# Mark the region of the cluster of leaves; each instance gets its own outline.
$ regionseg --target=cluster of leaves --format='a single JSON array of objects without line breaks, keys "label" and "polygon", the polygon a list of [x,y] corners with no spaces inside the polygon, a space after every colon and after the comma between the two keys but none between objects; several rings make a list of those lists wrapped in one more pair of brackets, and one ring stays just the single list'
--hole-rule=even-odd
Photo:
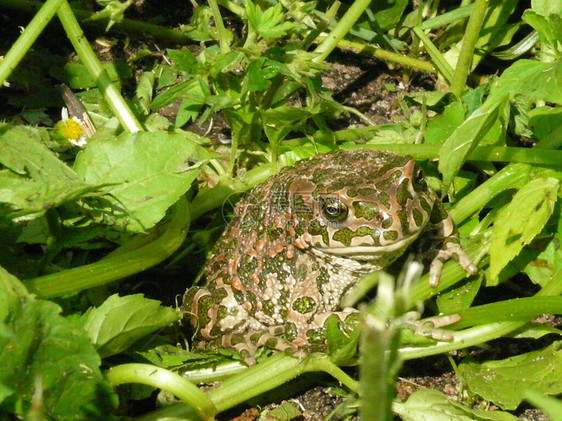
[{"label": "cluster of leaves", "polygon": [[[130,401],[145,398],[157,388],[173,391],[185,404],[171,405],[153,417],[179,416],[207,418],[309,371],[327,370],[352,391],[362,390],[362,414],[389,414],[393,394],[383,386],[396,377],[401,365],[388,356],[411,359],[477,345],[510,333],[513,338],[540,338],[561,333],[554,328],[529,322],[540,313],[562,314],[560,198],[562,118],[562,8],[554,2],[535,0],[518,20],[517,1],[491,1],[475,25],[482,1],[438,14],[434,1],[411,8],[406,0],[376,1],[355,21],[347,21],[355,8],[368,7],[358,0],[336,16],[336,8],[314,2],[279,1],[268,5],[247,0],[244,7],[229,1],[197,6],[180,36],[206,45],[166,50],[172,65],[157,63],[140,73],[132,102],[146,132],[120,131],[128,116],[95,86],[100,83],[84,55],[81,63],[53,64],[47,72],[75,89],[90,89],[79,95],[99,129],[82,151],[56,138],[53,129],[20,124],[13,115],[0,125],[0,311],[0,411],[31,419],[106,419],[117,407],[116,385],[128,381],[152,387],[120,390],[121,409]],[[180,313],[140,295],[116,296],[110,287],[91,289],[139,272],[168,258],[183,242],[191,220],[219,207],[232,191],[250,188],[293,160],[336,148],[355,148],[359,139],[364,146],[411,154],[418,159],[439,158],[439,166],[425,165],[429,183],[450,197],[450,212],[466,240],[465,249],[479,262],[480,274],[456,287],[465,274],[453,262],[445,266],[439,288],[430,290],[426,276],[393,295],[384,282],[375,304],[366,307],[365,318],[385,312],[381,321],[364,325],[362,370],[361,386],[334,365],[356,363],[358,332],[348,337],[335,325],[327,325],[328,356],[315,356],[303,361],[264,352],[257,366],[247,370],[226,351],[195,353],[175,345],[184,339],[168,326],[182,318]],[[373,41],[389,51],[375,50],[377,56],[427,70],[426,63],[414,59],[420,49],[428,55],[444,89],[407,96],[404,102],[421,110],[400,124],[335,131],[330,123],[336,117],[352,111],[334,101],[321,82],[326,42],[344,26],[347,37],[340,45],[360,46]],[[462,360],[456,371],[468,391],[506,410],[515,410],[523,399],[553,413],[559,403],[543,396],[562,392],[560,340],[548,346],[501,361]],[[451,413],[450,418],[514,419],[509,412],[476,410],[450,400],[437,391],[420,391],[403,403],[394,403],[393,410],[406,420]],[[410,324],[403,313],[439,293],[434,303],[438,313],[462,316],[443,337],[429,328],[430,337],[389,330],[387,316],[398,329]],[[474,306],[475,298],[485,294],[485,287],[528,280],[539,290],[534,296]],[[221,153],[226,148],[181,128],[207,122],[219,113],[227,119],[230,131],[228,160]],[[105,8],[87,21],[106,23],[108,29],[127,24],[124,14],[132,1],[98,1]],[[468,88],[462,76],[498,59],[506,60],[501,75],[484,77],[475,89]],[[161,369],[179,370],[195,382],[232,376],[209,394],[190,389],[192,385]],[[110,84],[115,85],[133,74],[127,62],[107,63]],[[334,415],[342,419],[354,413],[358,397],[346,392],[346,400]],[[154,111],[176,103],[178,111],[173,124]],[[289,420],[299,411],[289,404],[271,415]],[[150,376],[138,364],[115,365],[117,354],[120,360],[150,362]],[[28,121],[49,122],[42,110],[22,115]],[[9,80],[17,93],[19,82],[32,80],[17,70]],[[234,23],[226,30],[220,13],[228,8]],[[208,241],[210,228],[194,233],[189,239]],[[519,148],[521,138],[537,141],[534,148]],[[130,63],[153,55],[144,49]],[[102,360],[109,369],[104,379],[100,367]],[[462,67],[468,44],[470,60]],[[369,399],[370,393],[391,399]],[[414,145],[423,135],[424,145]],[[44,299],[58,297],[59,304]],[[492,161],[509,162],[500,167]]]}]

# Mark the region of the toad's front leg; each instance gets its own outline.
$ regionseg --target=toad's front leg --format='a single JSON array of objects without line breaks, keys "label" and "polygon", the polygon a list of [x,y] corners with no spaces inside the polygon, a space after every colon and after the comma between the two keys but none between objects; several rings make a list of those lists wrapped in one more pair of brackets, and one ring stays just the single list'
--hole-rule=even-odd
[{"label": "toad's front leg", "polygon": [[476,266],[460,244],[457,231],[450,216],[440,201],[436,201],[434,205],[430,220],[431,227],[430,230],[435,232],[435,239],[442,241],[442,246],[433,260],[430,266],[430,286],[433,288],[437,287],[441,276],[442,268],[445,262],[453,258],[458,261],[461,267],[470,275],[476,275],[478,271]]}]

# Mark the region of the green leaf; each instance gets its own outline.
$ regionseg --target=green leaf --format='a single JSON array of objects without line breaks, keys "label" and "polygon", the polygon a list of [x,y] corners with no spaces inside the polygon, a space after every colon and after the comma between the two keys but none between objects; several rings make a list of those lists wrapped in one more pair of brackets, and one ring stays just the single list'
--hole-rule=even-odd
[{"label": "green leaf", "polygon": [[493,125],[497,118],[499,109],[505,104],[505,98],[494,97],[490,96],[483,105],[473,113],[459,126],[454,131],[449,138],[445,141],[440,149],[439,156],[439,170],[443,175],[443,182],[445,190],[449,187],[460,168],[468,155]]},{"label": "green leaf", "polygon": [[127,349],[139,339],[161,328],[181,319],[182,314],[168,307],[163,307],[159,301],[145,298],[141,294],[129,295],[121,298],[116,294],[111,296],[100,306],[88,312],[85,316],[84,328],[101,356],[106,357],[120,353]]},{"label": "green leaf", "polygon": [[182,195],[188,190],[199,172],[199,158],[204,153],[197,145],[198,136],[190,133],[145,132],[135,134],[125,133],[116,138],[91,138],[87,148],[78,155],[75,164],[75,170],[90,184],[107,183],[117,184],[108,191],[115,198],[100,204],[107,224],[120,226],[131,231],[143,231],[155,225],[164,215],[167,209]]},{"label": "green leaf", "polygon": [[264,421],[288,421],[296,419],[302,419],[303,415],[295,403],[285,401],[271,411],[263,413],[260,418]]},{"label": "green leaf", "polygon": [[529,60],[518,60],[504,72],[498,80],[496,85],[492,90],[491,95],[502,97],[503,95],[507,94],[512,98],[518,95],[524,95],[543,102],[551,102],[557,104],[562,104],[562,60],[558,60],[550,63],[546,63]]},{"label": "green leaf", "polygon": [[360,336],[360,330],[358,327],[358,314],[352,314],[343,322],[335,315],[330,316],[326,321],[327,352],[331,361],[337,364],[343,364],[353,359],[357,353],[357,348]]},{"label": "green leaf", "polygon": [[401,18],[404,11],[408,4],[408,0],[376,0],[371,5],[372,10],[376,10],[374,18],[379,26],[381,31],[386,31],[397,26]]},{"label": "green leaf", "polygon": [[528,244],[542,229],[553,212],[559,185],[559,180],[551,178],[533,179],[519,190],[504,210],[497,215],[494,226],[490,249],[490,265],[488,281],[488,285],[497,285],[499,272],[519,253],[524,245]]},{"label": "green leaf", "polygon": [[7,214],[11,217],[15,217],[32,214],[42,215],[48,209],[56,207],[66,202],[74,200],[99,190],[102,184],[90,184],[82,180],[76,173],[57,158],[55,154],[46,147],[42,139],[46,135],[45,131],[39,129],[21,126],[11,126],[5,125],[0,128],[0,163],[14,173],[4,172],[0,175],[0,202],[8,205],[9,210]]},{"label": "green leaf", "polygon": [[42,215],[46,209],[54,208],[66,202],[77,199],[90,193],[97,191],[99,187],[85,184],[78,182],[72,183],[68,183],[63,180],[57,180],[42,182],[17,178],[0,176],[0,203],[5,203],[12,209],[6,212],[8,216],[13,218],[31,214]]},{"label": "green leaf", "polygon": [[533,10],[527,9],[524,13],[522,19],[534,28],[538,32],[541,43],[541,47],[545,61],[551,61],[556,58],[560,58],[562,53],[562,17],[558,14],[551,14],[547,16],[542,15]]},{"label": "green leaf", "polygon": [[249,65],[247,74],[248,80],[248,89],[253,92],[262,91],[268,88],[270,84],[270,79],[271,79],[280,73],[278,63],[274,61],[262,57]]},{"label": "green leaf", "polygon": [[[62,68],[54,68],[51,70],[51,74],[58,79],[68,85],[73,89],[84,89],[96,87],[96,83],[84,65],[80,62],[69,62]],[[103,67],[108,74],[112,82],[119,84],[120,81],[131,78],[132,76],[132,70],[124,59],[114,59],[114,60],[104,63]]]},{"label": "green leaf", "polygon": [[534,283],[544,287],[546,285],[551,282],[557,282],[562,277],[562,251],[560,248],[560,240],[562,236],[559,234],[551,241],[549,243],[545,250],[540,253],[532,262],[525,267],[524,271]]},{"label": "green leaf", "polygon": [[418,421],[422,420],[443,421],[468,421],[475,420],[482,421],[487,420],[514,421],[518,418],[506,412],[472,409],[467,407],[453,400],[448,398],[440,392],[435,390],[426,389],[417,391],[409,397],[407,401],[394,406],[393,409],[404,421]]},{"label": "green leaf", "polygon": [[198,63],[196,58],[190,50],[184,47],[180,50],[168,49],[168,56],[172,59],[174,63],[172,67],[180,71],[185,72],[189,74],[193,74],[196,67]]},{"label": "green leaf", "polygon": [[60,179],[63,181],[70,181],[79,180],[79,176],[61,161],[57,157],[56,155],[45,146],[42,139],[48,139],[48,135],[45,129],[33,128],[19,125],[17,126],[2,124],[0,127],[0,163],[12,171],[20,175],[40,180],[51,180]]},{"label": "green leaf", "polygon": [[60,315],[61,307],[48,301],[36,300],[27,294],[20,282],[0,267],[0,303],[3,331],[10,334],[0,335],[0,381],[6,394],[6,385],[16,393],[1,405],[2,410],[11,412],[21,418],[30,419],[26,417],[30,411],[40,414],[40,419],[89,420],[106,419],[116,406],[116,398],[108,384],[104,380],[99,369],[100,358],[84,331]]},{"label": "green leaf", "polygon": [[[168,105],[180,99],[190,100],[193,105],[200,105],[204,104],[205,95],[209,95],[210,91],[204,80],[200,77],[194,77],[183,81],[175,85],[156,97],[150,106],[153,109],[159,109]],[[205,93],[202,97],[201,92]]]},{"label": "green leaf", "polygon": [[562,394],[562,359],[561,342],[556,342],[542,350],[535,351],[502,360],[488,362],[481,364],[474,361],[467,361],[460,364],[458,368],[458,373],[462,380],[472,392],[478,394],[486,400],[491,401],[502,408],[510,410],[516,409],[523,399],[527,390],[532,389],[550,395]]},{"label": "green leaf", "polygon": [[426,144],[440,144],[450,137],[454,130],[463,123],[465,114],[463,105],[459,100],[445,107],[443,113],[439,114],[428,123],[425,135]]},{"label": "green leaf", "polygon": [[562,15],[562,3],[557,1],[547,0],[531,0],[532,10],[544,16],[548,16],[554,14]]},{"label": "green leaf", "polygon": [[477,278],[466,282],[461,286],[445,291],[439,294],[436,299],[436,303],[439,309],[439,314],[452,314],[458,312],[459,310],[469,308],[476,296],[482,284],[482,276],[478,276]]},{"label": "green leaf", "polygon": [[270,40],[282,37],[291,29],[295,28],[295,25],[289,22],[279,23],[284,19],[283,7],[280,2],[275,6],[267,8],[267,9],[264,13],[259,6],[258,6],[250,0],[246,1],[246,10],[250,27],[261,36],[265,39]]},{"label": "green leaf", "polygon": [[533,132],[534,137],[539,140],[543,140],[553,133],[558,129],[562,128],[562,107],[552,107],[544,106],[542,107],[538,107],[531,110],[528,115],[529,119],[528,126]]}]

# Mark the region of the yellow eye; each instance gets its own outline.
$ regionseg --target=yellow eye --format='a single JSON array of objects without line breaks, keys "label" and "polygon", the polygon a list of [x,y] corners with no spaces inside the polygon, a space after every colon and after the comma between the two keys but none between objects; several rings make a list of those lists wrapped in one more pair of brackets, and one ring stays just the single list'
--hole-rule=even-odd
[{"label": "yellow eye", "polygon": [[348,207],[341,200],[334,198],[328,198],[323,200],[322,211],[324,215],[329,221],[334,222],[342,222],[347,218],[348,214]]}]

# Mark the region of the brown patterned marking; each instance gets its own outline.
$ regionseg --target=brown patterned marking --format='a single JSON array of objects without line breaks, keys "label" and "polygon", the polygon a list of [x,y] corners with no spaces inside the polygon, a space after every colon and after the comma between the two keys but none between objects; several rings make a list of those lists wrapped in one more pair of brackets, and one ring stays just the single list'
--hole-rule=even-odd
[{"label": "brown patterned marking", "polygon": [[265,241],[263,240],[258,240],[256,243],[255,248],[257,252],[261,254],[262,253],[265,246]]},{"label": "brown patterned marking", "polygon": [[294,257],[295,253],[295,248],[293,245],[289,244],[287,248],[286,255],[286,256],[288,259],[292,259]]},{"label": "brown patterned marking", "polygon": [[239,291],[241,291],[243,290],[243,286],[241,281],[240,278],[236,277],[232,279],[232,284],[231,284],[233,288]]}]

